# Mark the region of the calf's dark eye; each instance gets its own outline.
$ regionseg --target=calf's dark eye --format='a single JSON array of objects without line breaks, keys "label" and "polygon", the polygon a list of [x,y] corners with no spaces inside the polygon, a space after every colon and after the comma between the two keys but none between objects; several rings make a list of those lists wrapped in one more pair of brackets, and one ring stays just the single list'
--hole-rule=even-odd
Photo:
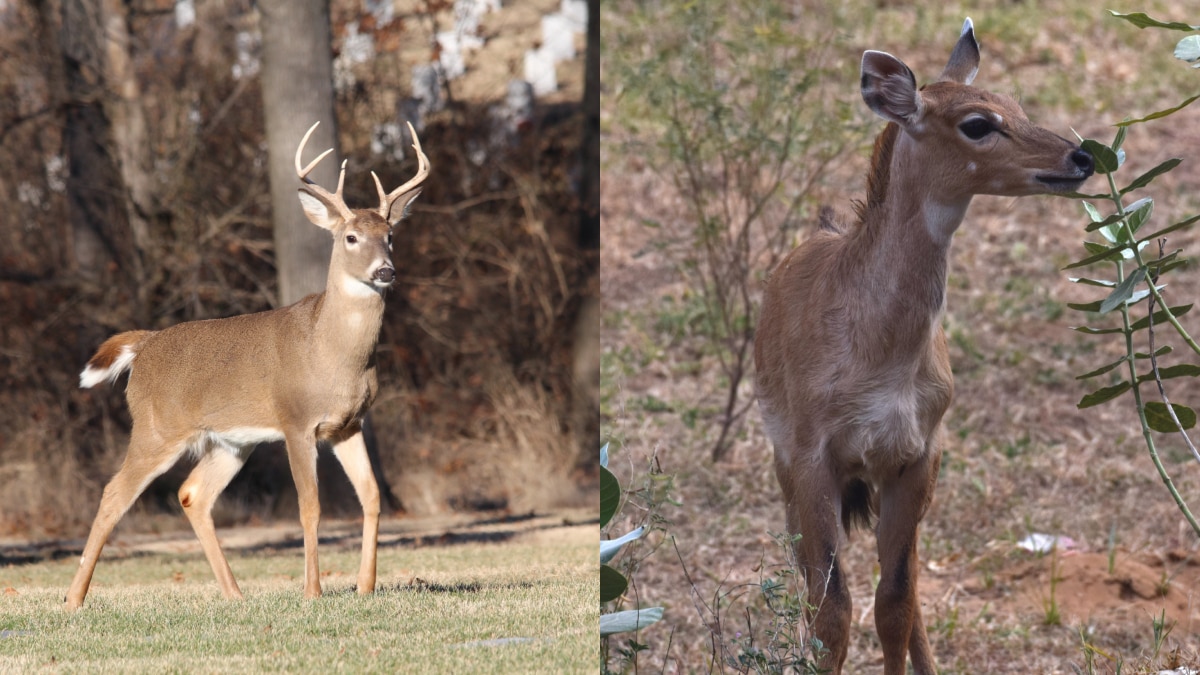
[{"label": "calf's dark eye", "polygon": [[961,132],[969,138],[973,140],[979,140],[996,130],[994,124],[987,119],[976,117],[963,122],[958,127]]}]

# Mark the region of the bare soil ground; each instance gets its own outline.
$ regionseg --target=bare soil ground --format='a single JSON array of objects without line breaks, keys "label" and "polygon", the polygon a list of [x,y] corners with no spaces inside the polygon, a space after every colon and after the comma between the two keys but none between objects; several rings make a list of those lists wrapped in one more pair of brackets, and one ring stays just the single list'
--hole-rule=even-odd
[{"label": "bare soil ground", "polygon": [[[1068,281],[1061,267],[1082,255],[1084,215],[1077,202],[1048,198],[1006,199],[981,196],[974,201],[953,245],[945,322],[956,379],[955,400],[945,419],[945,456],[936,496],[921,530],[921,602],[940,668],[954,673],[1071,673],[1084,666],[1084,641],[1102,651],[1094,657],[1098,672],[1157,672],[1158,667],[1200,665],[1200,543],[1180,515],[1150,463],[1130,399],[1080,411],[1075,403],[1098,385],[1073,378],[1122,355],[1121,344],[1068,330],[1092,319],[1065,306],[1100,296]],[[762,627],[764,612],[758,584],[786,566],[782,550],[771,534],[785,531],[770,447],[754,409],[725,461],[710,461],[713,417],[725,388],[700,336],[663,331],[659,317],[690,294],[663,239],[686,231],[683,201],[645,161],[624,151],[631,133],[605,103],[602,274],[604,366],[602,372],[604,435],[614,441],[612,465],[624,484],[636,483],[652,463],[675,477],[677,506],[663,509],[671,541],[653,540],[631,554],[644,558],[636,575],[636,601],[643,606],[664,605],[667,619],[637,637],[651,648],[638,656],[639,666],[676,672],[709,671],[715,642],[731,642]],[[1107,88],[1137,82],[1144,33],[1117,30],[1097,16],[1085,36],[1067,29],[1063,11],[1036,28],[1030,42],[1044,49],[1037,58],[982,32],[984,57],[977,85],[1024,96],[1024,107],[1034,122],[1067,137],[1072,130],[1109,141],[1113,120],[1166,107],[1184,97],[1168,90],[1137,101]],[[879,673],[883,667],[873,618],[874,535],[860,530],[847,542],[844,555],[855,606],[848,672]],[[1200,144],[1200,111],[1185,111],[1165,124],[1135,127],[1128,135],[1126,181],[1171,156],[1190,156]],[[953,36],[907,45],[905,35],[855,34],[846,41],[856,48],[886,49],[906,60],[923,83],[937,73]],[[1197,210],[1200,166],[1190,160],[1151,189],[1163,226]],[[822,199],[846,214],[863,190],[866,148],[837,168],[821,190]],[[1160,451],[1180,490],[1196,510],[1200,503],[1200,468],[1176,439],[1159,436]],[[1200,278],[1193,264],[1172,279],[1167,296],[1180,303],[1200,296]],[[1074,544],[1050,555],[1026,551],[1018,543],[1032,532],[1069,537]],[[1078,100],[1055,100],[1043,91],[1066,71]],[[1152,619],[1164,614],[1173,629],[1155,659]],[[1173,234],[1168,247],[1196,253],[1196,234]],[[1173,399],[1196,400],[1196,385],[1174,380]],[[1106,48],[1088,52],[1081,67],[1073,56],[1102,42]],[[896,23],[911,21],[913,13],[896,7]],[[1095,178],[1084,190],[1105,191],[1104,178]],[[857,83],[847,81],[843,96],[857,97]],[[1194,316],[1182,320],[1189,330],[1200,328]],[[623,514],[633,526],[643,514]]]}]

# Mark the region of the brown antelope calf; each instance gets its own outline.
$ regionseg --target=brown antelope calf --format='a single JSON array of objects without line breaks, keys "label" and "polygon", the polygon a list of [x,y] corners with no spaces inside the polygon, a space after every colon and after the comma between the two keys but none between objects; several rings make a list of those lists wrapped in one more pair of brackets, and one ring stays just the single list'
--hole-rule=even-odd
[{"label": "brown antelope calf", "polygon": [[755,347],[758,399],[766,430],[775,448],[775,468],[785,502],[787,529],[796,536],[795,555],[806,580],[813,632],[828,649],[822,665],[840,673],[847,653],[852,601],[838,556],[841,529],[878,517],[877,542],[881,571],[874,606],[886,674],[903,674],[908,651],[916,673],[936,672],[917,597],[917,529],[932,497],[940,462],[939,423],[951,399],[953,384],[942,319],[949,245],[975,194],[1016,196],[1073,191],[1094,172],[1092,157],[1073,143],[1030,123],[1016,101],[969,86],[978,69],[979,50],[969,18],[939,80],[918,90],[912,71],[896,57],[875,50],[863,53],[860,90],[867,105],[889,123],[875,142],[865,202],[858,206],[857,222],[844,227],[828,221],[780,263],[767,282]]},{"label": "brown antelope calf", "polygon": [[429,172],[429,164],[410,125],[419,166],[415,177],[388,194],[373,173],[381,204],[375,210],[348,208],[342,196],[345,162],[333,194],[306,178],[331,149],[302,169],[300,157],[316,123],[297,147],[295,166],[302,183],[298,197],[309,220],[332,233],[334,242],[325,291],[280,309],[222,319],[183,323],[161,331],[134,331],[118,334],[104,342],[81,374],[81,387],[90,387],[131,370],[126,394],[133,421],[125,462],[106,487],[78,569],[64,602],[69,610],[81,607],[102,549],[113,528],[148,484],[188,453],[198,461],[177,494],[226,598],[243,598],[216,537],[211,514],[212,505],[258,443],[284,440],[297,491],[305,552],[304,593],[307,598],[321,596],[317,551],[319,510],[316,470],[318,444],[330,444],[354,487],[364,509],[362,556],[356,587],[360,594],[372,593],[375,587],[379,496],[362,437],[361,420],[375,397],[377,382],[373,356],[384,311],[384,294],[396,277],[390,256],[392,224],[403,218]]}]

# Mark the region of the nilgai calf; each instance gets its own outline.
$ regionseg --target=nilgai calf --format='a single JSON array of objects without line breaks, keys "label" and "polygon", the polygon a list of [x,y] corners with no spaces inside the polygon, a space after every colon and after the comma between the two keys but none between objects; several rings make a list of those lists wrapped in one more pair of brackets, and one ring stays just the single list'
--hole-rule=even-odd
[{"label": "nilgai calf", "polygon": [[844,226],[828,221],[780,263],[767,282],[756,338],[757,395],[766,430],[774,445],[776,472],[784,498],[788,531],[796,536],[795,554],[806,581],[812,629],[828,650],[820,665],[839,674],[847,654],[852,602],[839,558],[840,530],[878,515],[877,540],[881,570],[874,612],[887,675],[902,675],[908,653],[917,674],[936,672],[917,598],[917,531],[932,496],[940,462],[939,423],[952,397],[953,382],[942,320],[949,246],[974,194],[1017,196],[1074,191],[1093,173],[1093,158],[1074,144],[1031,123],[1013,99],[970,86],[979,66],[979,50],[969,18],[939,80],[918,90],[912,71],[896,57],[875,50],[863,53],[860,90],[867,105],[889,123],[875,142],[865,202],[859,206],[857,222]]}]

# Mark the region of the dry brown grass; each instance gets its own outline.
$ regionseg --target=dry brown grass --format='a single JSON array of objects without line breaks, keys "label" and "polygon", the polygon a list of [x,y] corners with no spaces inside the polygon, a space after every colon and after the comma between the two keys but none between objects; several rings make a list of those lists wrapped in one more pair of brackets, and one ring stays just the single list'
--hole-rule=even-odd
[{"label": "dry brown grass", "polygon": [[[1177,623],[1166,644],[1186,666],[1200,663],[1200,548],[1153,471],[1129,400],[1079,412],[1074,405],[1089,389],[1073,377],[1121,355],[1120,345],[1067,330],[1085,319],[1064,304],[1095,297],[1068,282],[1060,268],[1081,253],[1083,214],[1069,200],[976,198],[952,249],[946,323],[956,381],[955,401],[945,420],[945,459],[934,504],[921,529],[921,599],[938,663],[948,673],[1070,673],[1084,664],[1081,635],[1134,673],[1171,664],[1165,656],[1153,661],[1151,616],[1161,611]],[[704,353],[704,336],[666,331],[660,317],[687,301],[674,260],[643,221],[671,222],[680,218],[680,199],[642,161],[621,151],[629,135],[611,98],[603,104],[605,130],[602,269],[604,364],[602,368],[603,434],[615,441],[611,466],[626,485],[655,456],[665,472],[675,474],[679,507],[665,508],[681,558],[705,601],[721,590],[736,591],[720,609],[727,633],[745,629],[745,612],[762,621],[762,603],[752,586],[783,563],[783,553],[769,534],[785,529],[770,447],[754,413],[724,463],[708,462],[705,419],[722,399],[712,358]],[[971,12],[984,53],[978,85],[1019,95],[1034,122],[1059,132],[1110,139],[1114,119],[1166,107],[1187,95],[1167,70],[1172,37],[1126,28],[1084,2],[1050,12],[1023,5],[991,4]],[[638,636],[652,648],[639,657],[639,666],[676,672],[708,670],[712,642],[672,546],[649,555],[636,574],[640,604],[666,606],[666,620]],[[868,47],[895,52],[924,80],[938,72],[961,19],[958,10],[852,7],[871,16],[849,29],[843,44],[846,60]],[[844,552],[856,610],[848,672],[879,673],[881,658],[871,612],[874,536],[859,531]],[[1200,145],[1200,111],[1190,110],[1162,124],[1133,128],[1127,144],[1130,177],[1171,156],[1188,156]],[[1200,166],[1191,160],[1150,189],[1162,225],[1199,209]],[[865,158],[861,153],[830,175],[822,198],[845,212],[862,191]],[[1161,439],[1168,468],[1194,509],[1200,507],[1200,470],[1175,439]],[[1025,553],[1015,543],[1033,531],[1070,536],[1079,547],[1056,560],[1053,585],[1051,558]],[[1200,274],[1191,266],[1172,278],[1167,297],[1180,301],[1200,298]],[[1198,237],[1183,232],[1169,242],[1195,255]],[[1174,399],[1196,402],[1196,385],[1174,384]],[[1185,20],[1187,13],[1170,5],[1146,11]],[[1052,593],[1062,624],[1046,625]],[[1115,533],[1115,570],[1108,573],[1109,533]],[[1114,672],[1117,662],[1096,656],[1098,672]],[[1182,321],[1192,331],[1200,324],[1190,315]],[[858,96],[852,79],[842,95]]]}]

